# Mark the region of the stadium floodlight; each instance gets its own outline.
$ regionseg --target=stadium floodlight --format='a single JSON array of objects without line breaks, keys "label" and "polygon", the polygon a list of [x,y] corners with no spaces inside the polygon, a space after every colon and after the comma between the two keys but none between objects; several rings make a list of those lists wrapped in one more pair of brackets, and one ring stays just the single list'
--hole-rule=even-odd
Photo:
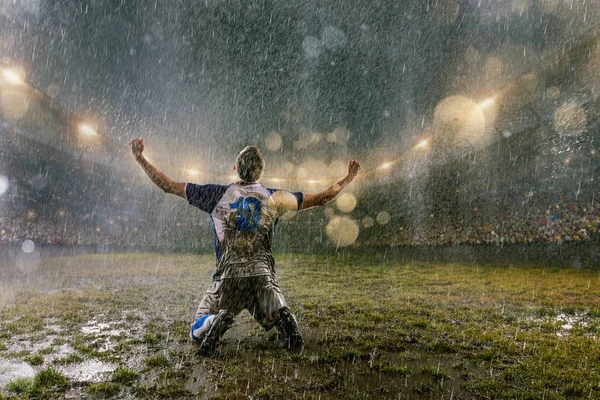
[{"label": "stadium floodlight", "polygon": [[496,97],[491,97],[489,98],[484,100],[478,104],[478,107],[483,110],[484,109],[486,109],[495,105],[496,101]]},{"label": "stadium floodlight", "polygon": [[10,69],[3,69],[2,72],[2,76],[10,83],[14,85],[22,85],[25,83],[21,75],[17,71]]},{"label": "stadium floodlight", "polygon": [[322,182],[319,180],[308,180],[307,182],[310,184],[317,184]]},{"label": "stadium floodlight", "polygon": [[93,136],[97,135],[96,130],[89,125],[84,123],[83,123],[79,125],[79,129],[82,134],[89,136]]},{"label": "stadium floodlight", "polygon": [[189,175],[196,176],[200,175],[200,171],[193,169],[188,169],[186,170]]},{"label": "stadium floodlight", "polygon": [[389,169],[393,164],[393,162],[385,162],[385,163],[381,165],[376,169]]},{"label": "stadium floodlight", "polygon": [[429,144],[429,139],[425,139],[427,138],[421,140],[415,145],[415,149],[426,149]]}]

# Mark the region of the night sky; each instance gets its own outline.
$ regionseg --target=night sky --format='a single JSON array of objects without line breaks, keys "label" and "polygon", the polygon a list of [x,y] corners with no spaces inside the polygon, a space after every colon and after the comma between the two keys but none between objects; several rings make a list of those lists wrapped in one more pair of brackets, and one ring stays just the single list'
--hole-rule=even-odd
[{"label": "night sky", "polygon": [[[93,120],[106,135],[123,142],[139,135],[166,151],[191,153],[218,160],[224,155],[231,156],[244,144],[263,144],[265,135],[274,130],[282,136],[282,153],[289,157],[299,157],[312,149],[306,144],[315,132],[322,134],[324,146],[313,150],[318,154],[368,154],[381,148],[395,149],[431,121],[436,104],[454,93],[482,100],[524,73],[533,71],[542,56],[592,27],[600,11],[599,3],[577,0],[491,0],[314,1],[290,2],[270,0],[253,1],[146,1],[90,0],[86,1],[24,0],[0,5],[0,54],[4,61],[23,65],[31,82],[56,97],[72,112]],[[334,131],[346,137],[342,146],[328,148],[327,134]]]}]

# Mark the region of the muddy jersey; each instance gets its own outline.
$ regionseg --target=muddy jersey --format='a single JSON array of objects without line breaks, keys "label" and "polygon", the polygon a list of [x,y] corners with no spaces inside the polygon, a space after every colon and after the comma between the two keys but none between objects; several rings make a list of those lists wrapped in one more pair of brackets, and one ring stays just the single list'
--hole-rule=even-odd
[{"label": "muddy jersey", "polygon": [[186,183],[185,188],[186,200],[192,205],[208,213],[211,219],[215,238],[215,251],[217,259],[217,269],[212,279],[259,276],[272,274],[274,270],[274,261],[271,251],[272,240],[279,217],[286,212],[299,210],[304,198],[302,192],[290,192],[267,188],[258,183],[252,184],[235,183],[227,186],[211,184],[203,185]]}]

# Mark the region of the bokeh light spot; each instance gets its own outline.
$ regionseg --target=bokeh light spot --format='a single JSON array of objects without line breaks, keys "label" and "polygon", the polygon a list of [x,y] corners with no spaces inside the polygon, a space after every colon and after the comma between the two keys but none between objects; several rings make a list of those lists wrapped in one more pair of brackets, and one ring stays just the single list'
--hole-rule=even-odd
[{"label": "bokeh light spot", "polygon": [[35,245],[33,241],[31,240],[25,240],[22,244],[22,246],[21,247],[23,252],[28,254],[31,253],[35,249]]},{"label": "bokeh light spot", "polygon": [[269,133],[268,133],[266,137],[265,138],[265,142],[266,148],[270,151],[274,152],[280,150],[282,143],[282,138],[277,132],[273,131]]},{"label": "bokeh light spot", "polygon": [[367,216],[362,219],[362,226],[365,228],[370,228],[374,226],[374,222],[375,222],[373,218]]},{"label": "bokeh light spot", "polygon": [[330,240],[337,246],[343,247],[351,245],[357,240],[359,233],[359,227],[357,221],[345,216],[337,216],[332,218],[326,228],[326,232]]},{"label": "bokeh light spot", "polygon": [[576,104],[570,103],[561,106],[555,111],[553,121],[554,128],[558,133],[566,135],[576,135],[581,133],[587,128],[587,119],[585,111],[582,107]]},{"label": "bokeh light spot", "polygon": [[437,132],[438,138],[450,145],[456,147],[482,147],[491,137],[491,135],[486,135],[486,127],[485,118],[481,110],[476,103],[466,97],[458,96],[450,96],[441,101],[436,107],[434,113],[434,122]]},{"label": "bokeh light spot", "polygon": [[295,216],[298,209],[298,205],[296,197],[290,193],[286,191],[275,191],[268,201],[270,206],[271,207],[276,209],[277,216],[284,220],[288,220],[293,218]]},{"label": "bokeh light spot", "polygon": [[353,211],[357,204],[357,201],[354,195],[346,192],[341,194],[336,200],[336,205],[338,209],[342,212],[348,213]]},{"label": "bokeh light spot", "polygon": [[321,54],[323,49],[322,46],[321,41],[317,38],[313,36],[306,36],[302,43],[302,47],[307,58],[317,58]]},{"label": "bokeh light spot", "polygon": [[560,96],[560,90],[559,88],[555,86],[550,86],[546,91],[546,93],[547,97],[553,100],[555,100],[559,98]]},{"label": "bokeh light spot", "polygon": [[376,216],[376,220],[378,224],[383,225],[387,225],[385,224],[389,223],[391,218],[389,213],[386,211],[382,211]]}]

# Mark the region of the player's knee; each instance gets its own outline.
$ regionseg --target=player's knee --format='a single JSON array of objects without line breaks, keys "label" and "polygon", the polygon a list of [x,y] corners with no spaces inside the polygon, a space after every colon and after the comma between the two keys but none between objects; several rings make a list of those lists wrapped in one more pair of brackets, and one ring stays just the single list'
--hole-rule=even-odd
[{"label": "player's knee", "polygon": [[212,314],[206,314],[195,320],[191,327],[190,335],[191,339],[197,342],[201,342],[203,338],[210,328],[216,315]]}]

